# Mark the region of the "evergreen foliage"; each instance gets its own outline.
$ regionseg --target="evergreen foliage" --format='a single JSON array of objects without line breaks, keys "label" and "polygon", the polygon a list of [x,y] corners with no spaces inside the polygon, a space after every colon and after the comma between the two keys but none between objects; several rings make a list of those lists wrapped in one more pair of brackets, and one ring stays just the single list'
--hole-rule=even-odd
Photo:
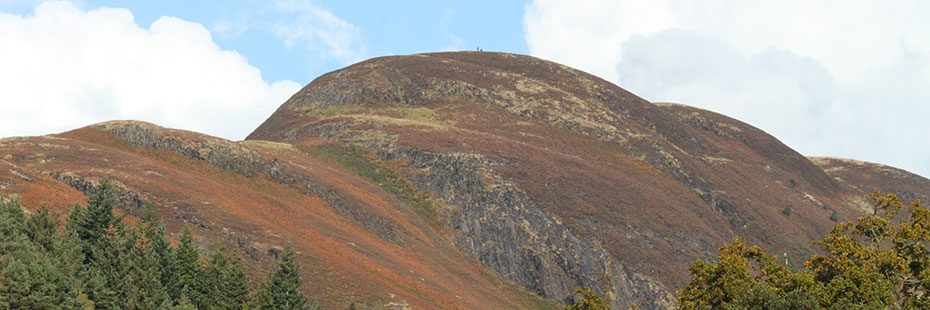
[{"label": "evergreen foliage", "polygon": [[222,251],[218,251],[212,256],[207,270],[209,290],[213,300],[215,300],[215,308],[220,309],[241,309],[246,303],[248,297],[249,289],[246,277],[244,273],[240,262],[232,258]]},{"label": "evergreen foliage", "polygon": [[188,230],[184,230],[181,235],[179,244],[175,252],[175,258],[174,263],[176,270],[178,284],[182,295],[186,295],[190,299],[191,303],[199,309],[204,309],[210,306],[210,296],[207,291],[209,290],[207,281],[205,277],[204,267],[200,259],[197,248],[193,244],[192,233]]},{"label": "evergreen foliage", "polygon": [[113,213],[119,203],[113,183],[104,180],[93,192],[86,206],[75,205],[69,214],[63,230],[58,216],[45,209],[27,215],[18,201],[0,199],[0,309],[243,309],[250,305],[263,309],[307,309],[306,297],[298,290],[300,284],[299,267],[294,260],[293,252],[288,249],[267,285],[269,299],[249,298],[250,288],[240,261],[224,252],[213,253],[208,260],[202,259],[190,231],[182,232],[177,247],[173,247],[166,237],[164,227],[151,210],[147,211],[138,225],[124,225],[121,217]]},{"label": "evergreen foliage", "polygon": [[296,262],[292,248],[288,245],[284,250],[278,265],[261,297],[262,300],[261,309],[289,310],[304,309],[311,308],[307,302],[307,298],[299,289],[301,283],[299,266]]}]

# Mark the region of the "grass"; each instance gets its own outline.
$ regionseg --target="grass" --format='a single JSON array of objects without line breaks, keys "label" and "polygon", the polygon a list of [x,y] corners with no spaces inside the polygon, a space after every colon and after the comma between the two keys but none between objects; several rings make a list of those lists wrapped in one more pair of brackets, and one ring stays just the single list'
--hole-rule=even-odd
[{"label": "grass", "polygon": [[333,104],[321,107],[317,104],[310,104],[312,105],[302,106],[295,110],[306,115],[318,116],[323,117],[327,117],[341,115],[355,112],[361,109],[357,106],[351,105]]},{"label": "grass", "polygon": [[394,117],[428,123],[436,120],[436,113],[431,109],[424,107],[396,106],[372,107],[365,108],[355,105],[340,105],[336,104],[323,107],[313,104],[297,108],[297,111],[309,115],[323,117],[368,113],[393,114]]},{"label": "grass", "polygon": [[357,105],[329,105],[321,108],[317,103],[297,108],[296,110],[303,115],[321,119],[342,118],[349,118],[356,121],[397,126],[423,126],[430,127],[434,129],[448,129],[448,126],[455,123],[444,122],[440,120],[435,111],[429,108],[404,105],[390,105],[382,106],[364,107]]},{"label": "grass", "polygon": [[308,150],[311,155],[334,162],[361,177],[377,185],[387,192],[393,195],[419,215],[434,223],[439,221],[438,215],[431,198],[427,195],[419,191],[405,178],[397,172],[386,167],[369,152],[359,147],[340,144],[324,144]]},{"label": "grass", "polygon": [[409,107],[398,107],[391,110],[400,113],[403,118],[406,119],[428,123],[434,122],[437,119],[436,114],[433,110],[423,107],[417,107],[413,108]]}]

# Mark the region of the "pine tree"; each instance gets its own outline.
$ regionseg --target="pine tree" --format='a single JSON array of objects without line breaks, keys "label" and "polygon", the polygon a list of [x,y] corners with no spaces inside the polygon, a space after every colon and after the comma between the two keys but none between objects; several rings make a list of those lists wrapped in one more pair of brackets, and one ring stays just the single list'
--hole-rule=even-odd
[{"label": "pine tree", "polygon": [[28,300],[31,295],[31,291],[32,281],[26,263],[11,257],[3,263],[4,267],[0,274],[0,306],[5,309],[29,308],[31,304]]},{"label": "pine tree", "polygon": [[81,239],[86,240],[95,240],[104,235],[106,231],[117,224],[120,219],[112,212],[116,206],[115,187],[109,180],[103,180],[96,188],[95,192],[89,197],[85,216],[80,224],[82,229],[79,233],[81,233]]},{"label": "pine tree", "polygon": [[34,260],[28,263],[28,268],[32,283],[31,302],[35,308],[40,309],[69,308],[67,306],[76,306],[77,302],[77,292],[74,288],[73,274],[66,274],[68,270],[64,269],[56,257],[48,255],[49,253],[39,252],[35,253]]},{"label": "pine tree", "polygon": [[[177,249],[173,249],[166,238],[164,227],[151,212],[147,213],[141,226],[125,227],[121,224],[121,218],[113,214],[116,202],[112,185],[104,181],[85,207],[76,206],[72,209],[64,232],[59,230],[60,222],[45,209],[29,217],[15,200],[0,200],[0,309],[241,309],[246,304],[249,288],[240,262],[221,252],[212,255],[208,266],[202,263],[190,232],[184,231]],[[299,271],[293,263],[292,253],[282,260],[281,278]],[[265,303],[275,309],[295,309],[296,303],[285,300],[279,307],[271,302]],[[270,281],[282,289],[286,281]],[[296,280],[299,286],[299,273]]]},{"label": "pine tree", "polygon": [[218,251],[212,255],[206,274],[210,290],[214,304],[217,309],[242,309],[247,300],[248,289],[246,277],[239,261],[235,259],[231,259],[227,254],[222,251]]},{"label": "pine tree", "polygon": [[122,224],[122,217],[114,215],[113,211],[117,203],[115,186],[108,180],[103,180],[90,196],[86,207],[76,206],[71,210],[66,228],[68,235],[80,251],[83,260],[79,277],[84,284],[84,290],[97,309],[124,308],[133,288],[127,284],[127,276],[132,269],[130,252],[135,242],[135,234],[129,234]]},{"label": "pine tree", "polygon": [[84,254],[84,241],[80,237],[83,223],[85,222],[86,215],[85,208],[79,204],[74,204],[71,209],[66,220],[65,229],[65,233],[68,237],[70,239],[80,247],[82,254]]},{"label": "pine tree", "polygon": [[23,211],[20,206],[19,202],[15,199],[11,200],[6,200],[0,199],[0,255],[10,253],[6,243],[9,243],[23,234],[26,219]]},{"label": "pine tree", "polygon": [[273,301],[271,297],[271,293],[268,284],[270,283],[262,283],[256,292],[256,295],[251,298],[247,303],[249,309],[253,309],[270,310],[274,309]]},{"label": "pine tree", "polygon": [[274,273],[272,275],[265,293],[266,304],[262,305],[261,309],[289,310],[294,309],[308,309],[307,297],[300,291],[301,282],[299,265],[296,263],[294,253],[290,246],[286,247]]},{"label": "pine tree", "polygon": [[116,216],[113,212],[117,202],[115,188],[113,184],[108,180],[104,180],[97,186],[95,191],[88,199],[88,203],[86,208],[75,206],[69,216],[69,222],[67,226],[69,232],[80,244],[85,255],[85,263],[92,261],[95,250],[100,246],[99,242],[113,242],[113,237],[108,240],[103,239],[122,232],[121,217]]},{"label": "pine tree", "polygon": [[168,293],[161,281],[159,272],[160,268],[159,263],[154,250],[148,239],[143,235],[135,239],[135,244],[129,253],[129,258],[128,260],[130,268],[125,276],[124,282],[126,287],[126,295],[124,300],[127,309],[153,309],[162,304],[169,298]]},{"label": "pine tree", "polygon": [[60,223],[57,217],[51,215],[47,208],[42,208],[40,211],[30,216],[26,223],[26,233],[33,242],[41,246],[46,251],[54,251],[53,247],[57,236]]},{"label": "pine tree", "polygon": [[88,269],[83,277],[86,282],[84,290],[88,297],[93,303],[94,309],[121,309],[117,293],[109,287],[107,279],[98,271],[94,269]]},{"label": "pine tree", "polygon": [[204,308],[199,308],[195,306],[192,302],[190,298],[188,298],[186,294],[182,294],[177,305],[171,307],[171,310],[193,310],[202,309]]},{"label": "pine tree", "polygon": [[180,242],[175,252],[175,266],[177,269],[178,284],[182,295],[188,296],[193,305],[200,309],[205,309],[210,306],[209,297],[207,293],[207,288],[204,279],[204,273],[203,266],[200,260],[198,251],[193,244],[192,237],[190,230],[184,230],[181,235]]},{"label": "pine tree", "polygon": [[151,249],[151,254],[154,258],[157,264],[157,271],[159,279],[168,295],[171,300],[179,300],[181,292],[176,270],[174,256],[171,246],[165,236],[165,231],[164,226],[158,219],[150,205],[143,216],[144,227],[142,227],[143,235],[147,239]]},{"label": "pine tree", "polygon": [[40,218],[48,212],[42,212],[28,219],[16,200],[4,201],[0,200],[0,308],[53,308],[65,305],[72,305],[78,294],[73,288],[73,270],[68,268],[67,260],[59,262],[52,250],[57,225],[41,225],[47,232],[37,232],[43,235],[40,242],[33,238],[37,231],[26,227],[35,222],[50,222]]},{"label": "pine tree", "polygon": [[0,257],[0,300],[0,308],[27,309],[43,309],[56,308],[62,305],[74,305],[78,293],[70,287],[73,283],[68,274],[64,274],[55,261],[55,257],[50,257],[45,253],[38,250],[25,235],[21,235],[13,242],[17,243],[10,248],[15,250]]}]

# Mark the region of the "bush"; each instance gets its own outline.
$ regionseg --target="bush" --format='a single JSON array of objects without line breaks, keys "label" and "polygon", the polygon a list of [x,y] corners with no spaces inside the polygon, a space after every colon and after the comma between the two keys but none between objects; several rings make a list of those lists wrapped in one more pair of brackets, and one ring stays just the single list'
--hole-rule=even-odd
[{"label": "bush", "polygon": [[830,213],[829,219],[834,222],[838,222],[839,220],[839,216],[836,210],[831,210],[831,215]]},{"label": "bush", "polygon": [[[836,309],[930,309],[930,250],[926,247],[930,240],[930,211],[916,201],[906,207],[894,194],[883,195],[871,193],[874,206],[872,215],[862,216],[851,222],[838,224],[822,239],[816,242],[823,250],[823,254],[812,255],[801,270],[793,271],[757,246],[750,246],[740,239],[722,246],[716,262],[695,261],[691,267],[691,282],[677,295],[681,309],[814,309],[822,307]],[[831,219],[839,218],[834,210]]]},{"label": "bush", "polygon": [[598,293],[590,288],[586,287],[584,288],[580,288],[576,290],[574,298],[574,303],[565,307],[564,310],[609,310],[609,306]]}]

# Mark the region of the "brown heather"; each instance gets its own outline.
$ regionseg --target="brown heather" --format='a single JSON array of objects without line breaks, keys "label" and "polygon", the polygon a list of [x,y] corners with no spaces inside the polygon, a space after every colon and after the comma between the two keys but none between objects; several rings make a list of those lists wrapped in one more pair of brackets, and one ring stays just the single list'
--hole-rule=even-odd
[{"label": "brown heather", "polygon": [[570,301],[577,288],[589,287],[617,307],[664,308],[675,304],[674,292],[688,283],[688,266],[694,259],[712,259],[718,246],[739,237],[788,259],[796,267],[815,250],[810,242],[827,233],[836,220],[846,220],[860,214],[866,191],[902,189],[901,196],[928,197],[930,181],[896,169],[838,159],[808,159],[757,128],[725,116],[683,105],[650,103],[604,80],[567,67],[527,56],[482,52],[457,52],[375,58],[321,76],[292,97],[242,143],[140,122],[122,121],[99,124],[52,136],[0,139],[0,194],[19,194],[25,206],[65,209],[83,199],[87,185],[108,176],[123,188],[127,200],[153,204],[174,235],[187,226],[203,237],[202,247],[236,246],[249,265],[265,274],[284,245],[292,243],[302,268],[305,292],[328,309],[359,301],[372,305],[409,305],[415,308],[484,309],[549,308]]}]

